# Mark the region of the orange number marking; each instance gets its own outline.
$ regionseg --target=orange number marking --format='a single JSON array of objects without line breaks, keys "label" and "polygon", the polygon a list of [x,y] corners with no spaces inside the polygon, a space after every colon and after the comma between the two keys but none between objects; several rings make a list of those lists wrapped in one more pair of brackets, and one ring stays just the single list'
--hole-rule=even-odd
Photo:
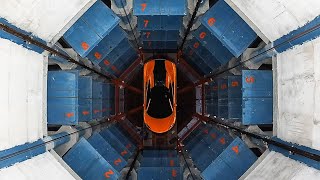
[{"label": "orange number marking", "polygon": [[149,38],[151,33],[152,32],[146,32],[146,37]]},{"label": "orange number marking", "polygon": [[197,49],[199,46],[200,45],[199,42],[195,42],[197,43],[194,43],[193,47]]},{"label": "orange number marking", "polygon": [[85,115],[85,116],[90,114],[89,111],[83,111],[82,114]]},{"label": "orange number marking", "polygon": [[124,156],[129,153],[125,150],[121,152],[121,155]]},{"label": "orange number marking", "polygon": [[232,150],[237,154],[239,154],[239,150],[238,146],[234,146],[233,148],[232,146]]},{"label": "orange number marking", "polygon": [[174,164],[174,160],[170,160],[170,166],[173,167],[175,163]]},{"label": "orange number marking", "polygon": [[206,36],[206,32],[201,32],[199,36],[201,38],[199,39],[204,39]]},{"label": "orange number marking", "polygon": [[149,22],[149,20],[144,20],[144,27],[146,28],[148,26]]},{"label": "orange number marking", "polygon": [[249,84],[251,84],[255,82],[255,78],[251,76],[247,77],[246,78],[246,82]]},{"label": "orange number marking", "polygon": [[215,139],[216,138],[216,134],[214,133],[212,133],[211,136],[212,139]]},{"label": "orange number marking", "polygon": [[119,158],[115,160],[114,163],[117,167],[122,161],[120,158]]},{"label": "orange number marking", "polygon": [[104,64],[107,66],[111,65],[109,64],[111,63],[107,60],[104,60]]},{"label": "orange number marking", "polygon": [[222,144],[225,144],[225,139],[224,138],[220,138],[219,142]]},{"label": "orange number marking", "polygon": [[95,55],[96,59],[101,59],[101,54],[97,52],[95,52],[94,57]]},{"label": "orange number marking", "polygon": [[148,4],[144,3],[142,4],[141,5],[141,10],[144,12],[147,6],[147,5]]},{"label": "orange number marking", "polygon": [[215,24],[216,20],[216,19],[212,17],[213,18],[208,19],[208,21],[207,21],[209,26],[213,26]]},{"label": "orange number marking", "polygon": [[231,83],[232,87],[236,87],[239,86],[239,82],[238,81],[234,81]]},{"label": "orange number marking", "polygon": [[172,177],[177,177],[177,172],[174,168],[172,171]]},{"label": "orange number marking", "polygon": [[108,172],[104,172],[106,173],[104,174],[106,178],[110,178],[112,174],[113,176],[114,173],[110,168]]},{"label": "orange number marking", "polygon": [[81,46],[83,49],[84,51],[85,49],[85,51],[89,49],[89,45],[85,42],[83,42],[82,41]]},{"label": "orange number marking", "polygon": [[66,117],[70,118],[74,116],[74,113],[70,112],[71,113],[66,113]]}]

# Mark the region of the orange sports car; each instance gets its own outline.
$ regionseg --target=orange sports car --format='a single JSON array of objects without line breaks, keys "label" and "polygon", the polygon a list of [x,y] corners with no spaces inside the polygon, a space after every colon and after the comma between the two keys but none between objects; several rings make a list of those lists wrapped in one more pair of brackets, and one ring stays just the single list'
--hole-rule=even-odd
[{"label": "orange sports car", "polygon": [[155,59],[151,60],[144,64],[144,122],[148,128],[152,131],[156,133],[164,133],[170,130],[174,125],[176,121],[176,65],[172,62],[168,60],[162,59]]}]

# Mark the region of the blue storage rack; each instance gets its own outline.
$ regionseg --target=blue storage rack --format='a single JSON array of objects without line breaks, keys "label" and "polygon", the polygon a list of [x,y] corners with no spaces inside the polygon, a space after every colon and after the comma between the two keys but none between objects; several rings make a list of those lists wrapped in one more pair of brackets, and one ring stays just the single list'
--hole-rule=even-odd
[{"label": "blue storage rack", "polygon": [[241,139],[231,137],[227,131],[220,129],[207,125],[201,124],[196,130],[191,133],[191,136],[187,142],[187,139],[183,142],[187,151],[192,158],[195,165],[201,172],[202,177],[207,180],[216,179],[237,179],[242,176],[243,172],[244,174],[256,160],[257,158],[254,154],[245,144]]},{"label": "blue storage rack", "polygon": [[[135,144],[127,145],[131,142],[118,127],[117,125],[112,125],[108,128],[103,130],[99,133],[93,133],[91,137],[88,138],[88,140],[81,138],[63,157],[64,161],[83,179],[118,179],[120,175],[121,170],[128,164],[128,160],[131,155],[127,148],[132,149],[130,150],[135,152],[136,148]],[[125,148],[123,145],[128,143]],[[119,138],[123,138],[120,141]]]},{"label": "blue storage rack", "polygon": [[256,70],[243,70],[242,73],[242,107],[242,123],[245,125],[270,124],[274,123],[273,122],[273,84],[272,71]]},{"label": "blue storage rack", "polygon": [[212,81],[205,87],[207,87],[206,92],[206,110],[207,114],[214,116],[217,116],[218,114],[218,85],[216,81]]},{"label": "blue storage rack", "polygon": [[217,80],[218,84],[218,117],[221,118],[228,118],[228,80],[226,79],[222,79],[222,78]]},{"label": "blue storage rack", "polygon": [[142,157],[139,161],[140,161],[140,166],[137,170],[138,175],[138,179],[149,179],[159,180],[166,179],[180,179],[182,180],[183,176],[183,169],[180,165],[179,157],[178,156],[177,151],[173,150],[145,150],[141,153]]},{"label": "blue storage rack", "polygon": [[228,119],[235,119],[240,120],[242,117],[242,77],[240,76],[228,76]]},{"label": "blue storage rack", "polygon": [[104,159],[88,141],[83,138],[81,138],[64,156],[63,158],[66,163],[83,179],[95,179],[99,180],[99,179],[103,180],[107,178],[106,175],[110,178],[107,179],[114,179],[114,180],[118,179],[119,175],[119,173]]},{"label": "blue storage rack", "polygon": [[93,80],[92,85],[92,118],[95,119],[101,118],[103,117],[102,114],[103,105],[102,94],[102,84],[104,83],[96,80]]},{"label": "blue storage rack", "polygon": [[180,37],[180,31],[183,26],[183,18],[187,12],[187,4],[186,0],[177,0],[173,1],[169,0],[154,1],[142,0],[134,0],[133,3],[133,15],[138,16],[138,25],[137,23],[138,30],[141,34],[141,39],[143,42],[143,49],[177,49],[177,42]]},{"label": "blue storage rack", "polygon": [[74,125],[78,124],[79,118],[79,77],[79,71],[49,71],[48,74],[48,115],[48,124],[57,125]]},{"label": "blue storage rack", "polygon": [[210,33],[218,39],[235,57],[239,57],[249,46],[256,38],[257,36],[255,33],[245,21],[243,21],[239,15],[223,0],[219,0],[218,2],[207,11],[201,19],[201,23],[210,31]]},{"label": "blue storage rack", "polygon": [[95,46],[99,44],[102,40],[105,37],[119,24],[120,20],[113,12],[113,11],[106,6],[101,0],[98,0],[81,16],[63,36],[64,38],[73,48],[81,57],[85,57],[93,50]]}]

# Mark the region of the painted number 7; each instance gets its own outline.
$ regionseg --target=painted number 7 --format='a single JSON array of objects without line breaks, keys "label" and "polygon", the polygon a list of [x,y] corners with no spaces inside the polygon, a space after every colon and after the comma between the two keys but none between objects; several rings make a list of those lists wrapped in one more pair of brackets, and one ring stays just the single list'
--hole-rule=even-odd
[{"label": "painted number 7", "polygon": [[146,2],[145,4],[144,2],[142,5],[141,3],[141,8],[142,12],[144,12],[147,6]]}]

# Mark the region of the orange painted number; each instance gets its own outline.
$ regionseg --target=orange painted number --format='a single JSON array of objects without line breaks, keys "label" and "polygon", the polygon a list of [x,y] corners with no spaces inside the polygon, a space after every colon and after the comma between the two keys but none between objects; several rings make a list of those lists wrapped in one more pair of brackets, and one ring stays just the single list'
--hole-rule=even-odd
[{"label": "orange painted number", "polygon": [[101,54],[97,52],[96,51],[94,55],[96,59],[101,59]]},{"label": "orange painted number", "polygon": [[110,168],[109,171],[105,172],[105,174],[104,174],[106,178],[110,178],[112,174],[113,176],[114,173]]},{"label": "orange painted number", "polygon": [[129,153],[125,150],[121,152],[121,155],[124,156]]},{"label": "orange painted number", "polygon": [[85,51],[89,49],[89,45],[85,42],[83,42],[82,41],[81,46],[83,49],[84,51],[85,49]]},{"label": "orange painted number", "polygon": [[236,154],[239,154],[239,150],[238,146],[233,146],[232,149]]},{"label": "orange painted number", "polygon": [[249,84],[251,84],[255,82],[255,81],[254,77],[250,76],[248,77],[246,77],[246,82]]},{"label": "orange painted number", "polygon": [[226,84],[222,84],[221,87],[222,90],[227,89],[227,85]]},{"label": "orange painted number", "polygon": [[115,160],[114,163],[117,167],[122,161],[120,158],[119,158]]},{"label": "orange painted number", "polygon": [[218,86],[214,86],[213,89],[215,91],[219,90],[218,89]]},{"label": "orange painted number", "polygon": [[170,166],[173,167],[175,165],[174,160],[170,160]]},{"label": "orange painted number", "polygon": [[146,28],[148,26],[149,22],[149,20],[144,20],[144,27]]},{"label": "orange painted number", "polygon": [[199,39],[204,39],[206,36],[206,32],[201,32],[199,36],[201,38]]},{"label": "orange painted number", "polygon": [[146,32],[146,38],[148,39],[150,36],[151,32]]},{"label": "orange painted number", "polygon": [[152,44],[150,40],[148,43],[148,47],[151,47]]},{"label": "orange painted number", "polygon": [[194,52],[195,51],[191,50],[189,52],[189,56],[192,56]]},{"label": "orange painted number", "polygon": [[104,64],[107,66],[111,65],[109,64],[111,63],[107,60],[104,60]]},{"label": "orange painted number", "polygon": [[232,87],[236,87],[239,86],[239,82],[238,81],[234,81],[231,83]]},{"label": "orange painted number", "polygon": [[208,129],[207,129],[203,130],[204,135],[205,134],[208,134],[208,132],[209,134]]},{"label": "orange painted number", "polygon": [[216,138],[216,134],[214,133],[212,133],[211,136],[212,139],[215,139]]},{"label": "orange painted number", "polygon": [[174,169],[172,169],[172,177],[177,177],[177,171]]},{"label": "orange painted number", "polygon": [[141,10],[144,12],[147,6],[147,5],[148,4],[144,3],[142,4],[141,5]]},{"label": "orange painted number", "polygon": [[195,42],[197,43],[194,43],[193,47],[197,49],[199,46],[200,45],[199,42]]},{"label": "orange painted number", "polygon": [[133,146],[131,144],[127,144],[126,147],[128,149],[129,149]]},{"label": "orange painted number", "polygon": [[90,114],[89,111],[84,111],[81,113],[85,116]]},{"label": "orange painted number", "polygon": [[216,20],[216,19],[212,17],[213,18],[208,19],[208,21],[207,21],[209,26],[213,26],[215,24]]},{"label": "orange painted number", "polygon": [[73,117],[74,115],[74,113],[70,112],[68,113],[66,113],[66,117],[69,118]]},{"label": "orange painted number", "polygon": [[224,138],[220,138],[219,142],[222,144],[225,144],[225,139]]},{"label": "orange painted number", "polygon": [[94,114],[96,114],[100,112],[99,110],[94,110]]}]

